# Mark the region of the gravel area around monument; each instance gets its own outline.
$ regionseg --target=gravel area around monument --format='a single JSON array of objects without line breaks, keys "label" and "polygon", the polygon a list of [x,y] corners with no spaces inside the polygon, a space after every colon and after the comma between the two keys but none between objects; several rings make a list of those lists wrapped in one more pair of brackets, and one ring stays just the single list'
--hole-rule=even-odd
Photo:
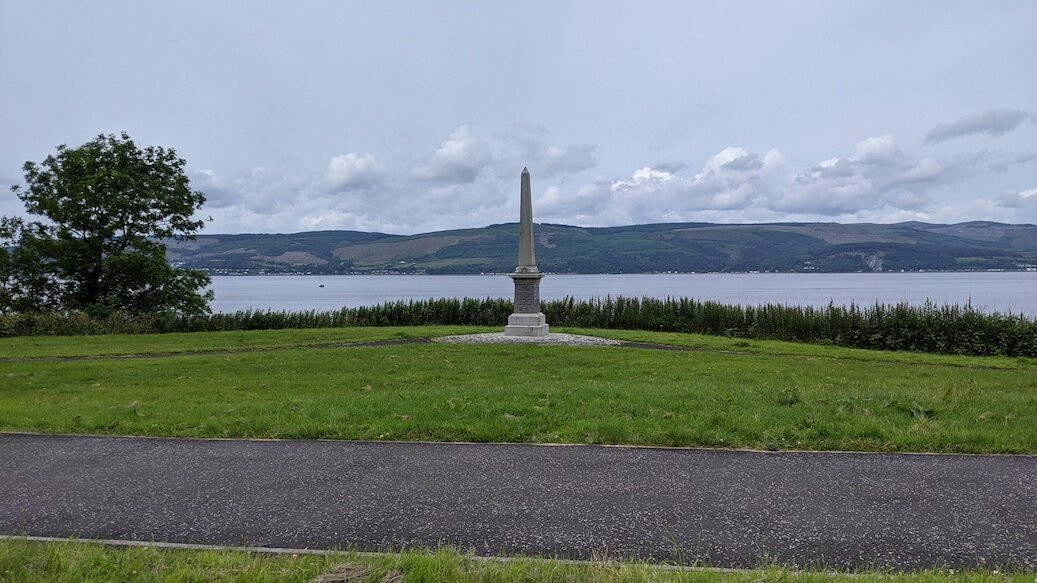
[{"label": "gravel area around monument", "polygon": [[545,336],[534,337],[514,336],[507,336],[503,333],[483,333],[440,337],[431,339],[435,342],[458,344],[535,344],[558,345],[595,346],[614,346],[623,344],[623,342],[610,339],[588,336],[560,333],[550,333]]}]

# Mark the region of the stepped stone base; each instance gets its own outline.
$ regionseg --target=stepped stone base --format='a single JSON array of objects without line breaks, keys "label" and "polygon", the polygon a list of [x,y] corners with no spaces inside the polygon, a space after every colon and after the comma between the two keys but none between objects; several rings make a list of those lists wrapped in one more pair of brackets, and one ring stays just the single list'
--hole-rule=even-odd
[{"label": "stepped stone base", "polygon": [[509,316],[507,325],[504,332],[506,336],[515,336],[534,337],[547,336],[549,333],[549,327],[546,323],[546,317],[542,312],[535,313],[515,313]]}]

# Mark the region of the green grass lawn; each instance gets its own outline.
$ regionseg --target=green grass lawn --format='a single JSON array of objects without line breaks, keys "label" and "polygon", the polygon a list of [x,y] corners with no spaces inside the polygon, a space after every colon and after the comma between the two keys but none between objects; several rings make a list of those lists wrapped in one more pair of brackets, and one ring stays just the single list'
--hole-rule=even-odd
[{"label": "green grass lawn", "polygon": [[172,356],[0,362],[0,430],[162,436],[590,443],[829,450],[1037,453],[1037,362],[1031,359],[968,358],[864,351],[837,348],[647,332],[598,331],[594,334],[697,347],[692,353],[610,347],[569,347],[437,344],[372,347],[327,347],[358,341],[449,334],[479,329],[415,328],[350,328],[340,329],[57,338],[0,339],[0,357],[17,358],[183,352]]},{"label": "green grass lawn", "polygon": [[491,329],[474,327],[439,326],[435,327],[369,327],[271,330],[126,335],[64,336],[31,336],[8,338],[0,338],[0,358],[27,358],[109,356],[225,351],[240,351],[337,345],[353,343],[485,332]]},{"label": "green grass lawn", "polygon": [[399,575],[404,583],[471,582],[535,582],[582,583],[712,582],[725,581],[750,583],[769,582],[835,583],[852,582],[928,583],[1033,582],[1033,573],[1002,573],[976,570],[957,573],[933,570],[915,573],[896,573],[831,574],[770,567],[731,573],[702,570],[672,570],[636,562],[598,562],[587,564],[572,564],[536,559],[484,561],[450,550],[377,555],[273,555],[231,551],[185,550],[161,550],[153,548],[114,548],[79,542],[46,543],[9,540],[0,542],[0,581],[23,582],[83,583],[116,581],[179,582],[195,581],[280,582],[307,582],[322,574],[344,566],[367,570],[366,576],[351,581],[381,582],[390,574]]},{"label": "green grass lawn", "polygon": [[611,330],[568,328],[557,331],[606,337],[624,341],[663,344],[701,350],[767,355],[778,355],[847,360],[912,364],[923,364],[980,368],[1028,368],[1037,370],[1037,359],[1022,357],[994,357],[942,355],[905,351],[882,351],[779,341],[749,339],[693,334],[631,330]]}]

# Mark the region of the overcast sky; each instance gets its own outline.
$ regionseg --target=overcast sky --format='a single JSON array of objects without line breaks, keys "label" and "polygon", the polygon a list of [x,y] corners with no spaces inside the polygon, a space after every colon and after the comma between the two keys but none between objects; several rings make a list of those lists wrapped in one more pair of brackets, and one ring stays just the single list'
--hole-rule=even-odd
[{"label": "overcast sky", "polygon": [[671,221],[747,222],[806,221],[868,222],[993,220],[1037,224],[1037,1],[763,2],[535,2],[97,1],[0,1],[0,214],[19,214],[22,204],[8,189],[21,181],[23,162],[43,160],[58,144],[79,145],[99,134],[126,131],[139,143],[174,147],[186,160],[194,187],[208,194],[206,232],[288,232],[323,229],[353,229],[406,233],[516,221],[520,169],[530,167],[536,221],[596,226]]}]

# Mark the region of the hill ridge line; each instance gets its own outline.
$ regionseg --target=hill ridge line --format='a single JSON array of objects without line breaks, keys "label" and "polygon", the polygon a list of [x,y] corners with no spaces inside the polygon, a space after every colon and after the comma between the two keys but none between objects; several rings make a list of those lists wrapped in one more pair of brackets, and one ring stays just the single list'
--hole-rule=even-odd
[{"label": "hill ridge line", "polygon": [[[644,224],[608,227],[583,227],[539,222],[535,228],[538,261],[543,271],[558,273],[775,272],[840,272],[1037,270],[1037,226],[979,221],[951,224],[912,222],[896,223],[816,223],[794,222],[732,224],[695,222]],[[260,274],[452,274],[506,273],[515,268],[519,230],[514,222],[479,227],[403,235],[348,230],[271,234],[206,234],[185,242],[167,241],[167,256],[173,264],[219,275]]]}]

